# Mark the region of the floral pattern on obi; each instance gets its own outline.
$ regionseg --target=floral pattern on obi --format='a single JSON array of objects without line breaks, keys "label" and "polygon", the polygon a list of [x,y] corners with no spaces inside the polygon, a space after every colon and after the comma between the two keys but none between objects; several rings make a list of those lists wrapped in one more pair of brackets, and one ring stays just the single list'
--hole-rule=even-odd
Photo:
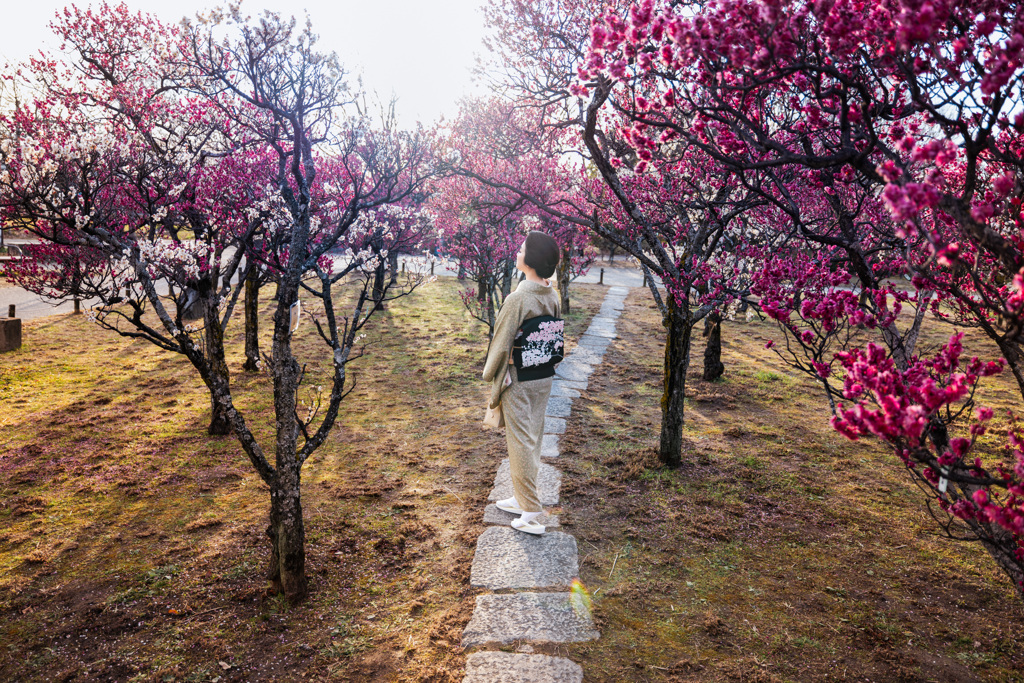
[{"label": "floral pattern on obi", "polygon": [[564,319],[540,323],[537,331],[530,334],[523,341],[521,329],[516,336],[516,342],[521,342],[522,352],[522,368],[533,367],[549,363],[556,354],[561,356],[564,343]]}]

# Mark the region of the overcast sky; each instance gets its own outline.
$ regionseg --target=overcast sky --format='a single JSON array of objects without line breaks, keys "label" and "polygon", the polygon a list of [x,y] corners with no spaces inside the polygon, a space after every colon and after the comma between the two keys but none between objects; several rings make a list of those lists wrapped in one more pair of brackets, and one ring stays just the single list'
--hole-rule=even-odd
[{"label": "overcast sky", "polygon": [[[459,98],[474,91],[470,76],[475,54],[482,53],[482,15],[478,8],[485,0],[290,0],[244,0],[243,11],[253,15],[265,8],[303,19],[305,10],[309,12],[322,49],[336,52],[347,67],[361,70],[365,89],[377,91],[385,101],[393,92],[398,98],[398,113],[403,124],[408,126],[417,120],[427,124],[441,115],[452,116]],[[3,20],[0,24],[0,56],[10,61],[23,60],[41,48],[56,46],[49,25],[56,11],[72,3],[58,0],[20,0],[5,2]],[[174,22],[220,3],[198,0],[126,0],[130,8],[154,14],[164,21]],[[74,4],[82,8],[100,3],[78,0]]]}]

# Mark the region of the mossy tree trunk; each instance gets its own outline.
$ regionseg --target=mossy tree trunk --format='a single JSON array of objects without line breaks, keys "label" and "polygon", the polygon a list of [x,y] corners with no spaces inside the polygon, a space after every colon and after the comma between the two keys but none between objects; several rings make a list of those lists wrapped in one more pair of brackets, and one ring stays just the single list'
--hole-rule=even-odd
[{"label": "mossy tree trunk", "polygon": [[556,272],[558,288],[560,296],[561,313],[562,317],[567,316],[570,312],[569,284],[570,278],[571,253],[569,249],[563,247]]},{"label": "mossy tree trunk", "polygon": [[720,377],[724,372],[724,366],[721,360],[721,326],[722,320],[721,315],[713,311],[706,316],[704,334],[707,339],[704,355],[703,380],[712,381]]},{"label": "mossy tree trunk", "polygon": [[667,331],[664,360],[664,389],[661,401],[662,420],[659,449],[659,460],[667,466],[676,467],[681,464],[682,454],[682,435],[684,423],[684,407],[686,380],[690,359],[690,344],[693,324],[692,313],[688,302],[678,303],[675,296],[667,297],[667,314],[662,321]]},{"label": "mossy tree trunk", "polygon": [[244,295],[245,353],[245,362],[242,369],[247,372],[257,372],[259,369],[260,353],[258,336],[259,324],[259,288],[258,275],[255,268],[250,268],[246,275]]}]

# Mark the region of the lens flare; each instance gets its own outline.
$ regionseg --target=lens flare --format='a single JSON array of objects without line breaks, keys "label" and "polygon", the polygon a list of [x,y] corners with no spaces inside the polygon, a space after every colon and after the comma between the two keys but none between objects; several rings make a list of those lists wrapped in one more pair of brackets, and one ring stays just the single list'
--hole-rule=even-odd
[{"label": "lens flare", "polygon": [[591,598],[585,587],[577,577],[572,583],[570,590],[570,603],[578,615],[589,619],[591,611]]}]

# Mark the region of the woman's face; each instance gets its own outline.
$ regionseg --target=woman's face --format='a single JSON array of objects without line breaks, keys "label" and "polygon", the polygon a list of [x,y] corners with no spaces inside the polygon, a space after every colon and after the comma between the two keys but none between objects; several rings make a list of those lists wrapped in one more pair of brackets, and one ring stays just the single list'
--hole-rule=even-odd
[{"label": "woman's face", "polygon": [[517,254],[516,262],[516,266],[518,270],[525,272],[525,268],[526,266],[524,258],[525,258],[525,254],[526,244],[524,240]]}]

